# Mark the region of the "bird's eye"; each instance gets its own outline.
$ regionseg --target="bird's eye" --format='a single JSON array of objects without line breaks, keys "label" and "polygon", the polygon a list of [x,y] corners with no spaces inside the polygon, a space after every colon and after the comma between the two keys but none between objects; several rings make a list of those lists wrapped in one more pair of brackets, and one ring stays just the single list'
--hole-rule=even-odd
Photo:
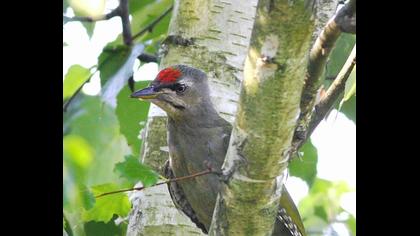
[{"label": "bird's eye", "polygon": [[175,89],[176,92],[178,93],[182,93],[186,90],[186,86],[183,84],[178,84]]}]

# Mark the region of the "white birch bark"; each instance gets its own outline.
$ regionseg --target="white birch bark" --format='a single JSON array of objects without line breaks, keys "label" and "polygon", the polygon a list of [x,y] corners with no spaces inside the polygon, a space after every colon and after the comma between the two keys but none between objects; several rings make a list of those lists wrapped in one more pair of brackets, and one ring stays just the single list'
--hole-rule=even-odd
[{"label": "white birch bark", "polygon": [[[254,21],[257,0],[242,1],[238,0],[179,0],[175,2],[173,14],[170,24],[168,37],[162,49],[164,56],[161,63],[160,68],[175,64],[186,64],[200,69],[206,72],[209,77],[212,99],[217,109],[226,120],[233,122],[236,111],[243,71],[243,64],[247,52]],[[133,193],[131,197],[133,208],[130,214],[127,235],[201,235],[201,231],[189,219],[176,209],[173,204],[166,186],[160,186]],[[164,112],[152,104],[149,112],[149,116],[144,133],[141,157],[142,162],[159,169],[168,158],[166,135],[166,117]]]},{"label": "white birch bark", "polygon": [[299,107],[306,70],[307,59],[312,35],[315,28],[315,23],[312,16],[312,1],[296,0],[260,0],[258,4],[256,19],[252,35],[250,49],[245,63],[244,76],[238,108],[229,147],[223,168],[225,173],[230,177],[218,197],[209,235],[271,235],[278,210],[283,184],[283,172],[287,168],[294,131],[299,114]]}]

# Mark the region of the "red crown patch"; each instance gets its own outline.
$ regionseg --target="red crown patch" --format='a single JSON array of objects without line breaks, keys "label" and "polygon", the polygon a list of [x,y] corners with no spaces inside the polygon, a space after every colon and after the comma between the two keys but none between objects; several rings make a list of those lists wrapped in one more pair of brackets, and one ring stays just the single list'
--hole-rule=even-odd
[{"label": "red crown patch", "polygon": [[171,67],[164,69],[158,73],[157,77],[156,77],[158,81],[159,81],[162,83],[171,83],[176,81],[182,74],[179,70],[178,70],[174,68]]}]

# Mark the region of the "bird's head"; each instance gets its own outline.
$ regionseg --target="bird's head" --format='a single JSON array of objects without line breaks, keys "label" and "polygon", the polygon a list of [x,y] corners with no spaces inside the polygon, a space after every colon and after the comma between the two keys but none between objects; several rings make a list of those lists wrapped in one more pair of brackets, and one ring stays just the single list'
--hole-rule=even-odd
[{"label": "bird's head", "polygon": [[171,118],[181,117],[202,106],[207,105],[210,100],[209,91],[206,74],[201,70],[184,65],[173,65],[175,66],[168,67],[160,71],[156,77],[148,87],[137,91],[131,94],[131,97],[149,101],[155,104],[164,110]]}]

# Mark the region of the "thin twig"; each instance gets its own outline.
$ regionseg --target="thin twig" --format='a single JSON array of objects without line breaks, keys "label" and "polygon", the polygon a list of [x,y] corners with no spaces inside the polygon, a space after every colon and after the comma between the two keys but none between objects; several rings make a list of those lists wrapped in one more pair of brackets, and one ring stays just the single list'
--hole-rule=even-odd
[{"label": "thin twig", "polygon": [[335,102],[345,90],[345,85],[356,63],[356,45],[354,45],[353,49],[346,62],[342,69],[340,71],[337,77],[330,86],[327,91],[325,95],[315,107],[315,110],[311,116],[311,119],[309,123],[305,140],[300,140],[295,144],[295,148],[292,150],[298,150],[305,143],[306,139],[310,137],[312,133],[319,124],[325,117],[329,110],[331,109]]},{"label": "thin twig", "polygon": [[120,4],[119,6],[121,15],[120,13],[120,15],[122,23],[122,28],[123,32],[122,33],[125,46],[126,45],[132,45],[132,41],[131,28],[129,17],[129,11],[128,0],[120,0]]},{"label": "thin twig", "polygon": [[308,138],[314,130],[318,125],[325,117],[329,110],[331,109],[335,102],[345,90],[345,85],[356,63],[356,44],[354,47],[344,66],[343,67],[337,77],[327,90],[325,95],[315,107],[314,113],[308,126]]},{"label": "thin twig", "polygon": [[119,8],[117,6],[117,8],[106,14],[101,16],[96,17],[84,16],[76,16],[72,17],[64,16],[63,14],[63,19],[68,22],[72,21],[89,22],[94,22],[99,21],[108,20],[116,16],[119,16],[120,14]]},{"label": "thin twig", "polygon": [[298,120],[293,142],[299,142],[306,139],[305,135],[307,127],[310,121],[313,108],[314,108],[318,91],[323,81],[322,75],[328,58],[338,38],[342,34],[341,25],[337,24],[337,20],[343,22],[344,16],[355,17],[355,0],[351,0],[345,4],[328,22],[316,40],[310,52],[305,81],[300,106],[301,112]]},{"label": "thin twig", "polygon": [[213,171],[211,168],[207,169],[207,170],[190,175],[177,178],[170,179],[166,181],[158,183],[148,187],[144,187],[146,186],[131,188],[118,190],[104,193],[100,194],[94,197],[97,198],[102,197],[108,195],[124,192],[133,191],[140,191],[146,188],[148,188],[158,186],[163,184],[167,184],[171,182],[175,182],[193,178],[200,176],[205,175],[212,173],[217,174],[217,172]]},{"label": "thin twig", "polygon": [[156,24],[160,22],[164,17],[170,13],[173,8],[173,5],[167,9],[164,13],[157,18],[143,29],[132,37],[133,40],[138,37],[142,35],[147,32],[151,32]]}]

